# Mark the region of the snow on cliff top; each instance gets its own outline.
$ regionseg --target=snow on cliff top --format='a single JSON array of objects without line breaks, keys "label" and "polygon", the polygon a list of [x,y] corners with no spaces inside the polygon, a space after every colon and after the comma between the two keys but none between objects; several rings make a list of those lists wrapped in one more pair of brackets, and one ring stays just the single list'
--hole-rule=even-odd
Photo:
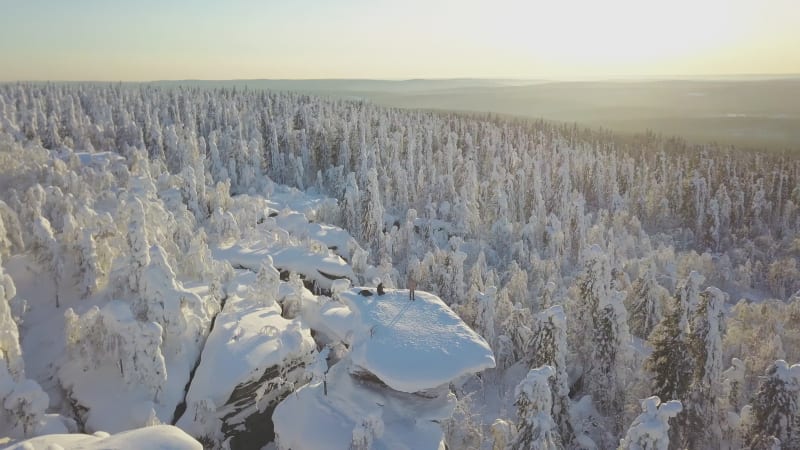
[{"label": "snow on cliff top", "polygon": [[216,318],[215,325],[206,342],[202,355],[201,361],[186,397],[188,404],[209,398],[218,407],[223,406],[237,385],[258,377],[265,369],[282,363],[285,359],[310,353],[314,348],[309,329],[298,320],[288,320],[282,317],[280,306],[270,299],[256,300],[248,297],[247,287],[254,282],[255,274],[241,274],[232,281],[225,307]]},{"label": "snow on cliff top", "polygon": [[271,245],[264,241],[258,241],[248,245],[236,244],[227,247],[213,248],[212,252],[215,259],[228,260],[234,267],[238,266],[254,271],[258,271],[263,261],[270,256],[274,262],[274,266],[282,270],[296,272],[317,283],[317,285],[325,289],[330,289],[332,282],[332,278],[355,278],[352,268],[339,256],[329,252],[323,253],[314,252],[306,247],[296,246]]},{"label": "snow on cliff top", "polygon": [[408,290],[388,290],[384,295],[361,296],[359,287],[339,293],[339,297],[353,312],[353,336],[350,356],[356,365],[374,374],[390,387],[398,391],[411,393],[435,388],[469,373],[476,373],[495,366],[494,356],[487,342],[467,325],[434,294],[417,291],[415,301],[409,301]]},{"label": "snow on cliff top", "polygon": [[305,214],[286,210],[276,216],[266,219],[264,223],[260,225],[260,228],[269,230],[277,227],[285,230],[289,232],[294,236],[301,239],[305,238],[312,239],[320,242],[337,254],[348,260],[351,258],[352,249],[358,246],[356,242],[347,231],[341,228],[329,225],[316,223],[310,221]]}]

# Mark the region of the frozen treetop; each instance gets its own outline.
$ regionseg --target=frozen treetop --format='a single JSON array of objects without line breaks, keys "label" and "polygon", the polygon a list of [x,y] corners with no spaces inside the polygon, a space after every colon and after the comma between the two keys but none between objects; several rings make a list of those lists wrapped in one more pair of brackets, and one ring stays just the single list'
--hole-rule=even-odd
[{"label": "frozen treetop", "polygon": [[555,305],[536,314],[544,320],[552,323],[559,328],[566,329],[566,315],[561,305]]},{"label": "frozen treetop", "polygon": [[788,383],[800,381],[800,364],[789,365],[785,360],[776,360],[767,370],[767,374],[780,379]]},{"label": "frozen treetop", "polygon": [[[710,286],[703,291],[712,297],[717,299],[724,304],[728,298],[727,294],[714,286]],[[695,273],[697,272],[692,272]]]},{"label": "frozen treetop", "polygon": [[659,450],[667,450],[669,442],[669,419],[673,418],[681,412],[682,408],[681,401],[671,400],[663,404],[657,396],[652,396],[641,401],[642,413],[634,421],[625,437],[620,443],[620,449],[635,450],[644,450],[648,449]]},{"label": "frozen treetop", "polygon": [[[520,382],[515,389],[515,398],[523,394],[530,399],[535,399],[546,403],[546,407],[541,408],[549,410],[551,405],[548,403],[552,401],[549,394],[550,378],[555,377],[555,369],[551,366],[545,365],[529,371],[525,379]],[[540,395],[543,389],[547,394],[546,396]]]},{"label": "frozen treetop", "polygon": [[705,282],[705,277],[698,272],[693,270],[689,273],[687,286],[691,286],[696,290],[700,288],[698,287]]},{"label": "frozen treetop", "polygon": [[380,297],[371,288],[372,296],[359,295],[360,287],[342,292],[338,296],[353,312],[350,325],[353,334],[351,352],[352,362],[374,374],[390,387],[396,390],[410,393],[435,388],[468,373],[474,373],[496,366],[493,353],[486,341],[468,326],[435,295],[424,292],[416,292],[416,301],[409,301],[408,290],[389,290]]}]

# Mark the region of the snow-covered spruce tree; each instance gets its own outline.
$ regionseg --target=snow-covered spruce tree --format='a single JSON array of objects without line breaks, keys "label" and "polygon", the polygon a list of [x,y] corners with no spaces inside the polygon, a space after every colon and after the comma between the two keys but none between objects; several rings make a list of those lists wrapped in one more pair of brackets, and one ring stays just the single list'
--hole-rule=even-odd
[{"label": "snow-covered spruce tree", "polygon": [[629,314],[629,324],[631,335],[645,340],[650,334],[662,317],[662,307],[669,295],[667,290],[660,286],[656,280],[656,268],[651,262],[640,277],[636,279],[629,290],[624,302]]},{"label": "snow-covered spruce tree", "polygon": [[495,302],[497,290],[494,286],[488,288],[486,293],[476,293],[475,298],[476,307],[475,322],[476,329],[490,344],[494,344],[495,340]]},{"label": "snow-covered spruce tree", "polygon": [[16,380],[24,375],[24,363],[19,342],[19,335],[18,326],[13,317],[9,302],[16,294],[16,288],[12,278],[4,272],[2,265],[2,261],[0,258],[0,327],[3,331],[0,335],[0,353],[6,373],[12,378]]},{"label": "snow-covered spruce tree", "polygon": [[59,136],[59,126],[56,118],[54,115],[50,115],[47,121],[47,127],[45,135],[42,136],[42,143],[45,148],[50,149],[57,149],[61,146],[62,142],[61,136]]},{"label": "snow-covered spruce tree", "polygon": [[[427,253],[421,264],[420,268],[423,273],[427,272],[430,276],[427,280],[423,277],[419,281],[419,289],[427,289],[437,293],[442,300],[449,305],[456,301],[463,299],[466,292],[464,277],[464,262],[467,257],[466,253],[458,250],[456,245],[456,250],[437,250]],[[454,246],[452,241],[450,246]],[[487,284],[491,286],[494,284]]]},{"label": "snow-covered spruce tree", "polygon": [[5,225],[2,212],[0,212],[0,258],[5,257],[10,253],[11,245]]},{"label": "snow-covered spruce tree", "polygon": [[2,399],[2,419],[11,426],[6,432],[10,435],[15,435],[21,437],[28,437],[35,434],[42,426],[42,420],[49,404],[49,398],[36,381],[29,379],[24,379],[19,381],[7,395],[1,395],[6,393],[0,391],[0,399]]},{"label": "snow-covered spruce tree", "polygon": [[98,278],[103,275],[98,258],[96,242],[91,231],[84,229],[81,235],[81,239],[79,243],[78,274],[80,278],[80,287],[81,295],[85,298],[94,294],[98,286]]},{"label": "snow-covered spruce tree", "polygon": [[341,202],[341,206],[342,226],[349,231],[352,236],[361,236],[361,230],[362,222],[360,213],[361,211],[361,195],[354,172],[350,172],[347,176]]},{"label": "snow-covered spruce tree", "polygon": [[13,253],[22,253],[25,249],[25,244],[23,240],[23,233],[18,214],[4,201],[0,200],[0,218],[3,223],[3,229],[0,235],[0,257],[6,256]]},{"label": "snow-covered spruce tree", "polygon": [[259,298],[261,302],[268,306],[272,304],[277,300],[280,281],[280,274],[274,266],[271,256],[267,256],[263,262],[256,276],[256,282],[252,285],[250,295]]},{"label": "snow-covered spruce tree", "polygon": [[750,427],[745,436],[745,444],[747,448],[758,449],[762,448],[766,442],[770,441],[770,437],[777,438],[783,449],[795,449],[800,447],[800,363],[790,366],[783,360],[777,360],[766,369],[759,388],[752,403]]},{"label": "snow-covered spruce tree", "polygon": [[204,229],[200,229],[191,239],[184,263],[179,268],[182,274],[190,277],[194,279],[203,280],[211,278],[214,276],[212,255],[208,243],[208,237]]},{"label": "snow-covered spruce tree", "polygon": [[671,431],[671,441],[674,448],[690,447],[705,447],[720,442],[722,438],[722,424],[726,421],[718,407],[716,399],[722,395],[722,337],[725,333],[725,326],[723,309],[727,296],[716,288],[710,288],[701,294],[696,295],[703,278],[693,271],[686,280],[679,285],[669,311],[649,337],[653,350],[644,367],[653,374],[652,389],[657,396],[680,400],[684,406],[683,410],[677,417]]},{"label": "snow-covered spruce tree", "polygon": [[472,392],[457,399],[452,413],[448,419],[444,422],[445,440],[449,448],[479,448],[485,441],[483,431],[484,426],[479,403],[478,392]]},{"label": "snow-covered spruce tree", "polygon": [[36,381],[25,378],[24,365],[19,339],[18,327],[12,315],[9,302],[16,294],[15,284],[9,275],[5,274],[0,259],[0,331],[0,389],[0,434],[12,437],[29,437],[37,432],[42,426],[42,420],[49,404],[49,398]]},{"label": "snow-covered spruce tree", "polygon": [[611,289],[611,272],[607,256],[595,244],[586,256],[585,272],[578,281],[578,297],[573,307],[575,323],[569,328],[575,332],[575,348],[578,349],[583,367],[584,391],[592,395],[599,411],[610,419],[616,432],[622,432],[622,416],[625,400],[626,371],[630,358],[630,346],[631,338],[627,323],[627,315],[623,303],[622,294]]},{"label": "snow-covered spruce tree", "polygon": [[700,296],[700,300],[696,311],[690,322],[691,332],[689,339],[689,348],[694,360],[694,370],[692,383],[684,411],[687,428],[685,432],[686,444],[689,448],[708,448],[722,441],[722,423],[724,419],[718,407],[717,400],[722,394],[723,351],[722,338],[725,333],[724,305],[728,296],[717,288],[709,287]]},{"label": "snow-covered spruce tree", "polygon": [[513,438],[513,423],[503,419],[498,418],[491,424],[490,429],[492,437],[492,450],[506,450],[506,447],[509,445]]},{"label": "snow-covered spruce tree", "polygon": [[508,269],[506,286],[512,304],[519,304],[529,308],[534,312],[538,311],[543,308],[533,304],[530,298],[528,274],[521,268],[517,262],[512,260]]},{"label": "snow-covered spruce tree", "polygon": [[593,359],[593,348],[594,320],[598,312],[601,297],[606,298],[610,295],[610,272],[607,259],[598,246],[593,246],[587,256],[583,273],[577,278],[577,293],[571,296],[570,301],[567,306],[570,316],[568,324],[569,328],[570,347],[575,352],[577,360],[584,375],[590,370]]},{"label": "snow-covered spruce tree", "polygon": [[384,227],[383,220],[384,210],[382,205],[380,187],[378,183],[377,171],[374,169],[369,169],[366,175],[366,184],[362,193],[360,217],[361,217],[361,241],[371,250],[371,254],[375,261],[380,261],[380,243],[379,239]]},{"label": "snow-covered spruce tree", "polygon": [[189,211],[194,215],[195,219],[200,220],[204,219],[208,213],[200,206],[204,204],[199,197],[197,178],[194,170],[191,166],[187,166],[182,171],[180,175],[181,184],[180,187],[184,202]]},{"label": "snow-covered spruce tree", "polygon": [[528,346],[530,350],[528,367],[533,368],[547,365],[553,368],[553,398],[551,415],[557,423],[562,442],[568,446],[574,441],[574,429],[571,423],[570,414],[569,384],[566,363],[567,346],[566,327],[566,317],[561,305],[556,305],[535,315],[531,339]]},{"label": "snow-covered spruce tree", "polygon": [[216,242],[224,243],[225,242],[230,242],[239,238],[240,236],[240,229],[235,216],[229,211],[223,211],[222,208],[216,208],[213,212],[208,222],[208,226]]},{"label": "snow-covered spruce tree", "polygon": [[127,263],[124,269],[127,273],[126,280],[126,292],[137,293],[141,291],[141,282],[144,269],[150,262],[149,251],[149,245],[146,226],[146,219],[144,207],[141,200],[137,198],[133,198],[129,205],[129,213],[128,232],[126,236],[129,250],[129,254]]},{"label": "snow-covered spruce tree", "polygon": [[553,306],[555,294],[557,289],[556,283],[549,281],[541,287],[540,291],[540,295],[538,299],[538,308],[541,310],[547,309]]},{"label": "snow-covered spruce tree", "polygon": [[594,319],[593,354],[593,363],[588,374],[588,387],[598,405],[598,409],[611,420],[616,432],[621,432],[623,428],[623,415],[626,399],[627,372],[632,359],[630,352],[631,338],[627,325],[627,317],[620,293],[614,292],[611,296],[600,303],[598,312]]},{"label": "snow-covered spruce tree", "polygon": [[675,399],[662,404],[658,396],[652,396],[641,401],[642,413],[632,423],[625,436],[620,442],[619,450],[667,450],[669,446],[669,421],[677,415],[682,409],[681,403]]},{"label": "snow-covered spruce tree", "polygon": [[731,362],[731,366],[722,373],[722,396],[717,400],[718,404],[718,408],[722,416],[721,429],[723,438],[720,447],[725,450],[743,448],[743,440],[741,422],[741,415],[743,392],[745,385],[745,363],[737,358],[733,358]]},{"label": "snow-covered spruce tree", "polygon": [[689,322],[695,314],[700,301],[701,285],[705,282],[705,277],[696,271],[691,271],[683,281],[678,283],[675,294],[677,300],[676,304],[682,309],[680,319],[680,326],[683,331],[688,331],[690,326]]},{"label": "snow-covered spruce tree", "polygon": [[793,257],[788,257],[773,262],[768,266],[767,275],[767,282],[773,294],[780,299],[785,299],[800,287],[800,271],[797,266],[797,258]]},{"label": "snow-covered spruce tree", "polygon": [[198,342],[201,336],[205,333],[206,313],[206,307],[198,295],[183,288],[180,282],[176,279],[175,274],[168,262],[166,253],[163,248],[158,245],[153,245],[149,251],[149,262],[142,272],[142,278],[140,282],[141,290],[136,294],[131,306],[131,310],[137,319],[144,322],[153,322],[162,326],[164,334],[162,351],[167,358],[185,351],[183,337],[190,337],[189,342]]},{"label": "snow-covered spruce tree", "polygon": [[530,356],[529,348],[533,335],[531,314],[529,309],[517,305],[511,312],[509,316],[503,323],[503,335],[508,338],[511,349],[512,358],[509,362],[510,365]]},{"label": "snow-covered spruce tree", "polygon": [[[143,387],[155,398],[161,390],[167,378],[165,361],[161,350],[162,340],[162,327],[154,322],[141,322],[132,315],[129,304],[114,299],[101,309],[96,306],[79,316],[70,307],[65,313],[66,351],[71,364],[77,364],[82,372],[96,370],[104,366],[116,367],[120,371],[120,375],[127,385]],[[71,380],[62,365],[60,376],[63,387],[69,391]]]},{"label": "snow-covered spruce tree", "polygon": [[[650,335],[648,341],[653,350],[650,356],[645,362],[645,369],[652,374],[651,389],[652,394],[660,398],[669,398],[679,400],[685,400],[688,396],[693,373],[693,362],[685,329],[681,326],[684,309],[680,296],[674,296],[663,318]],[[674,426],[670,431],[670,440],[676,446],[681,440],[681,435]]]},{"label": "snow-covered spruce tree", "polygon": [[44,217],[40,216],[35,219],[33,226],[33,244],[31,248],[42,268],[52,272],[55,286],[55,303],[56,307],[60,307],[60,300],[62,284],[66,270],[62,247],[55,237],[50,222]]},{"label": "snow-covered spruce tree", "polygon": [[552,408],[552,385],[555,374],[555,370],[550,366],[543,366],[529,371],[525,379],[521,381],[515,389],[515,394],[518,420],[516,437],[509,447],[512,450],[560,450],[564,448],[557,426],[551,414]]}]

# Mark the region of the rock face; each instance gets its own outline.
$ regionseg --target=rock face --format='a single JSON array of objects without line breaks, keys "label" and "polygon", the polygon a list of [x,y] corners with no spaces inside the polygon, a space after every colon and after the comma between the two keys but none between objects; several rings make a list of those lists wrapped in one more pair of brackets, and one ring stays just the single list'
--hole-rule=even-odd
[{"label": "rock face", "polygon": [[217,416],[221,421],[221,430],[224,440],[228,441],[231,449],[247,449],[260,448],[273,441],[275,437],[272,416],[275,407],[298,386],[308,381],[304,374],[304,368],[307,362],[306,358],[285,360],[283,365],[272,366],[266,369],[260,378],[237,385],[225,405],[217,409]]},{"label": "rock face", "polygon": [[474,373],[494,366],[494,357],[487,343],[464,323],[435,295],[417,291],[415,302],[408,299],[408,291],[389,290],[383,295],[364,296],[359,294],[364,288],[355,288],[342,291],[334,288],[336,301],[306,306],[303,313],[315,329],[322,330],[330,341],[344,343],[349,351],[323,375],[315,374],[315,379],[281,402],[272,414],[278,445],[281,449],[375,448],[380,449],[444,449],[443,434],[439,422],[452,414],[454,399],[448,388],[448,384],[467,374]]}]

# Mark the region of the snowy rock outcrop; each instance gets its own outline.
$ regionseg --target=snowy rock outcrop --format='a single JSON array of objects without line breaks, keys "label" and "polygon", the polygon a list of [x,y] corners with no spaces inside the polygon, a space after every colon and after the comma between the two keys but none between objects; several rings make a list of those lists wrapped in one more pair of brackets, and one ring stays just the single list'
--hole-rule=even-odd
[{"label": "snowy rock outcrop", "polygon": [[424,292],[416,292],[415,301],[409,301],[407,290],[389,291],[386,295],[366,297],[358,294],[356,289],[340,293],[341,300],[354,312],[353,337],[350,358],[356,371],[366,371],[373,374],[389,387],[400,392],[413,393],[437,388],[466,374],[475,373],[495,366],[495,361],[491,349],[484,339],[469,327],[435,295]]},{"label": "snowy rock outcrop", "polygon": [[327,290],[331,288],[333,280],[341,278],[354,279],[355,276],[351,267],[340,257],[325,248],[318,248],[316,252],[305,246],[292,246],[277,245],[263,240],[246,244],[236,244],[226,247],[214,249],[214,258],[228,260],[233,266],[257,271],[264,260],[270,256],[275,266],[283,272],[294,272],[299,274],[317,287]]},{"label": "snowy rock outcrop", "polygon": [[276,300],[280,281],[276,269],[266,262],[257,275],[246,273],[235,278],[229,287],[229,296],[222,311],[216,318],[214,327],[208,338],[186,398],[186,409],[176,424],[191,434],[216,447],[227,445],[233,448],[260,448],[274,439],[270,417],[275,406],[298,385],[306,382],[304,369],[315,347],[309,328],[300,323],[300,319],[288,320],[281,316],[281,306]]},{"label": "snowy rock outcrop", "polygon": [[[276,408],[273,417],[279,448],[342,448],[431,449],[444,448],[443,433],[438,422],[451,416],[454,401],[447,385],[467,374],[478,372],[495,366],[493,354],[486,341],[466,325],[435,295],[417,291],[416,301],[410,301],[406,290],[389,290],[383,295],[360,295],[361,287],[338,292],[335,286],[335,300],[319,305],[305,305],[304,315],[328,334],[332,344],[343,343],[350,351],[325,373],[287,398]],[[319,431],[312,434],[305,431],[312,428]]]}]

